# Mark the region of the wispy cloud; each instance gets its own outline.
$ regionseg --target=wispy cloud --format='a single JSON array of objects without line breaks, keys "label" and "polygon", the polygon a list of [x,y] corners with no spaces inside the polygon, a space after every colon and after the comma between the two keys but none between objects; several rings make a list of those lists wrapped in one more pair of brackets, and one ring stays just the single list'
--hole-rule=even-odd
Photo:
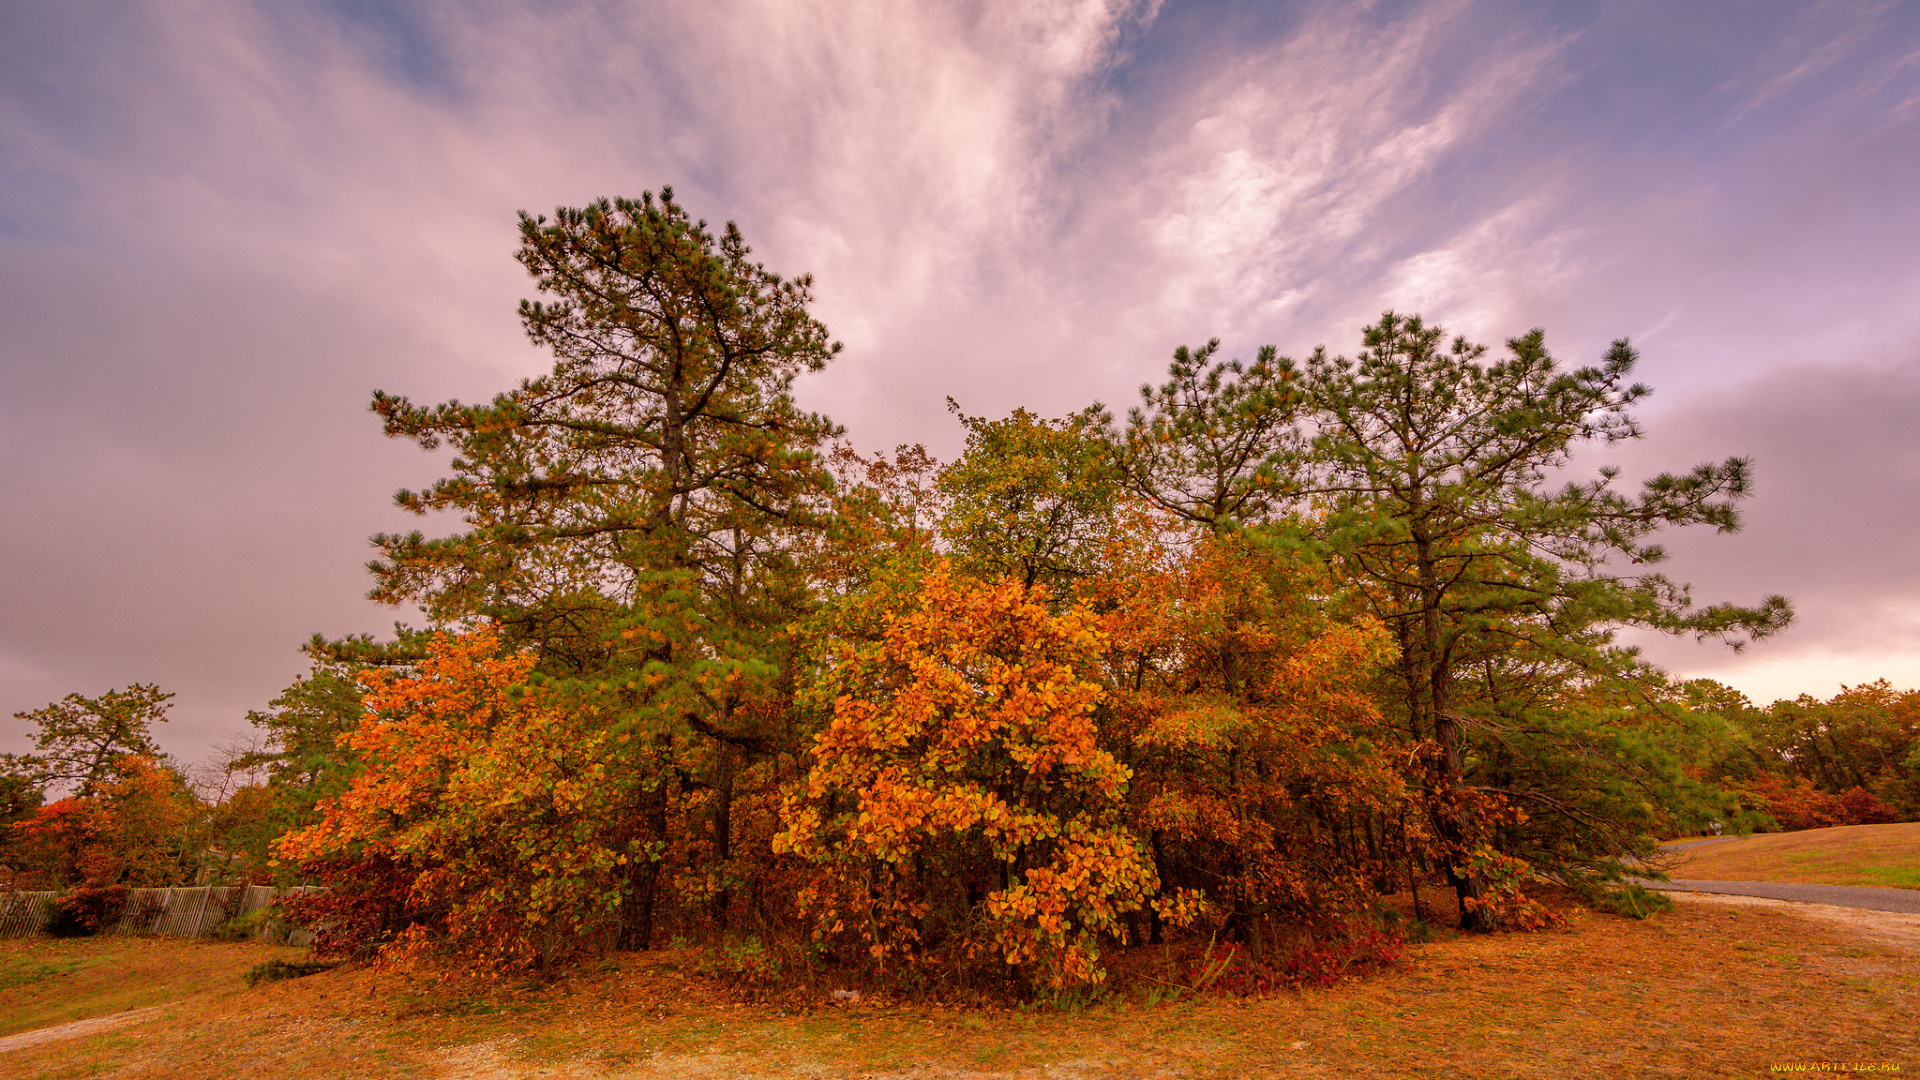
[{"label": "wispy cloud", "polygon": [[1726,84],[1726,89],[1741,94],[1743,99],[1730,112],[1722,126],[1730,128],[1802,84],[1838,66],[1884,27],[1895,6],[1890,3],[1866,4],[1844,0],[1831,0],[1808,6],[1800,15],[1794,27],[1772,48],[1763,54],[1757,63]]},{"label": "wispy cloud", "polygon": [[[1257,5],[1099,0],[917,2],[513,3],[431,7],[72,1],[10,8],[0,50],[0,447],[0,557],[13,572],[0,586],[0,710],[141,679],[178,689],[182,752],[216,741],[301,667],[293,647],[311,631],[379,630],[391,616],[359,600],[366,533],[414,524],[386,505],[388,491],[433,477],[437,463],[379,437],[363,409],[374,386],[430,400],[487,396],[547,363],[523,341],[512,311],[528,285],[511,256],[513,214],[672,184],[698,214],[737,220],[774,270],[817,274],[817,310],[850,348],[801,392],[868,446],[959,441],[940,405],[951,392],[977,413],[1026,404],[1050,413],[1129,395],[1176,343],[1223,335],[1232,349],[1350,347],[1354,328],[1386,306],[1418,309],[1487,340],[1545,324],[1558,352],[1578,360],[1633,327],[1660,328],[1646,366],[1677,412],[1785,366],[1911,364],[1920,340],[1920,215],[1907,192],[1920,161],[1916,19],[1901,7],[1763,11],[1732,27],[1651,4],[1585,16],[1516,2]],[[1758,502],[1741,577],[1706,582],[1729,593],[1843,594],[1784,554],[1805,537]],[[1812,445],[1786,450],[1773,429],[1700,421],[1761,458],[1837,462]],[[1914,523],[1891,510],[1861,525],[1862,552]],[[1861,647],[1819,630],[1823,650]]]}]

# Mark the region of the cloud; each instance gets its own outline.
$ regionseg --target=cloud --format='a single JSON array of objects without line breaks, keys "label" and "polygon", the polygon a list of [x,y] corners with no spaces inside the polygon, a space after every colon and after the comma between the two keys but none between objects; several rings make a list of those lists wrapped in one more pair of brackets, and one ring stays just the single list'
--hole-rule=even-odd
[{"label": "cloud", "polygon": [[1882,31],[1895,6],[1887,3],[1873,4],[1826,2],[1807,6],[1792,31],[1761,56],[1760,61],[1726,84],[1726,88],[1745,97],[1729,114],[1723,125],[1730,128],[1800,85],[1835,68],[1871,36]]},{"label": "cloud", "polygon": [[1886,677],[1903,686],[1920,686],[1920,542],[1914,519],[1920,496],[1920,350],[1919,335],[1871,366],[1803,366],[1781,369],[1720,399],[1658,412],[1648,418],[1649,439],[1619,457],[1641,473],[1738,455],[1754,459],[1755,491],[1743,508],[1744,529],[1732,536],[1686,532],[1671,540],[1670,577],[1693,584],[1699,601],[1752,603],[1769,593],[1786,593],[1796,607],[1796,626],[1736,656],[1717,646],[1648,639],[1648,656],[1680,673],[1718,677],[1763,700],[1806,692],[1830,695],[1842,683]]},{"label": "cloud", "polygon": [[[1810,561],[1820,530],[1793,522],[1802,505],[1839,518],[1838,488],[1805,475],[1776,510],[1774,427],[1741,427],[1803,397],[1849,454],[1907,445],[1895,427],[1843,421],[1907,391],[1885,379],[1920,338],[1920,213],[1907,192],[1920,161],[1916,19],[1900,9],[1763,12],[1735,23],[1650,4],[1582,12],[1495,0],[1394,4],[915,2],[515,3],[449,6],[76,1],[11,7],[0,48],[0,444],[0,557],[12,572],[0,586],[0,711],[146,679],[180,692],[170,744],[188,757],[221,738],[300,669],[305,635],[380,629],[396,615],[361,601],[366,534],[415,524],[387,504],[392,489],[429,483],[441,461],[381,438],[364,405],[374,387],[429,400],[484,398],[548,364],[519,334],[513,215],[671,184],[698,215],[737,221],[773,270],[816,274],[816,309],[849,349],[799,392],[870,449],[910,440],[955,450],[945,395],[989,416],[1021,404],[1055,415],[1159,377],[1173,345],[1222,335],[1229,349],[1343,347],[1385,306],[1415,308],[1487,341],[1543,324],[1563,357],[1587,360],[1615,336],[1647,327],[1647,373],[1685,430],[1738,445],[1648,443],[1706,457],[1757,447],[1762,485],[1746,535],[1753,579],[1699,576],[1704,590],[1789,592],[1802,604],[1805,650],[1851,655],[1905,633],[1901,602],[1872,585],[1915,522],[1896,502],[1857,510],[1847,559]],[[1768,372],[1839,369],[1830,397],[1785,390]],[[1817,612],[1880,603],[1858,636]],[[1842,463],[1812,435],[1793,458]]]}]

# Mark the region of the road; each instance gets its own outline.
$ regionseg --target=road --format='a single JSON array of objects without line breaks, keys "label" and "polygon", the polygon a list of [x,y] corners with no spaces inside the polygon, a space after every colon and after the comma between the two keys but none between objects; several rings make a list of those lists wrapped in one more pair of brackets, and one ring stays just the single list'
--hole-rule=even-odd
[{"label": "road", "polygon": [[1661,882],[1642,879],[1641,883],[1647,887],[1664,891],[1678,891],[1750,896],[1804,903],[1815,903],[1856,909],[1920,914],[1920,890],[1750,881],[1673,880]]}]

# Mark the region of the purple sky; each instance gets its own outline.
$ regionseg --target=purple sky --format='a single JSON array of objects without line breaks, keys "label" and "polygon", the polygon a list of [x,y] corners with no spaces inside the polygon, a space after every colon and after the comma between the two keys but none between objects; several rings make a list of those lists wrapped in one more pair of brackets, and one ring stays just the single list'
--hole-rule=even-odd
[{"label": "purple sky", "polygon": [[[364,601],[369,533],[413,526],[389,495],[439,476],[438,460],[382,437],[365,404],[375,387],[429,401],[484,398],[550,363],[519,334],[513,214],[672,185],[696,215],[737,221],[770,268],[816,274],[819,314],[847,350],[800,391],[869,450],[915,440],[946,456],[961,443],[945,395],[975,414],[1129,404],[1178,344],[1220,335],[1231,353],[1355,349],[1358,327],[1392,306],[1493,343],[1538,324],[1563,360],[1587,362],[1621,334],[1642,348],[1648,440],[1608,456],[1640,473],[1738,453],[1756,458],[1758,486],[1741,536],[1675,536],[1671,571],[1706,601],[1793,597],[1798,628],[1745,653],[1660,641],[1649,652],[1677,672],[1720,677],[1762,701],[1883,677],[1920,686],[1920,6],[1887,3],[1442,3],[806,2],[398,4],[0,0],[0,714],[144,680],[179,694],[162,744],[189,761],[246,729],[242,718],[306,667],[296,648],[311,633],[380,632],[402,615]],[[26,725],[1,719],[0,750],[24,749]]]}]

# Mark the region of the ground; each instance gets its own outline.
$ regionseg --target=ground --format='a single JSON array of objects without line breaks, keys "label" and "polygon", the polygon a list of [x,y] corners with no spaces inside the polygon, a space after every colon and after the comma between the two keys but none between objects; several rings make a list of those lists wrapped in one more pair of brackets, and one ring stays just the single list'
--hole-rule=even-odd
[{"label": "ground", "polygon": [[252,965],[291,953],[262,946],[152,940],[0,941],[0,1014],[13,1032],[78,1015],[110,1014],[166,1001],[122,1026],[0,1050],[0,1071],[11,1077],[335,1077],[648,1078],[661,1077],[904,1078],[1349,1076],[1768,1076],[1773,1065],[1889,1063],[1920,1071],[1920,917],[1708,896],[1678,896],[1673,912],[1642,922],[1589,913],[1549,932],[1442,939],[1414,948],[1406,965],[1363,981],[1257,999],[1148,1000],[1138,990],[1072,1011],[962,1010],[882,1003],[743,1005],[695,973],[690,952],[627,954],[544,987],[485,987],[360,968],[247,988],[238,975]]}]

